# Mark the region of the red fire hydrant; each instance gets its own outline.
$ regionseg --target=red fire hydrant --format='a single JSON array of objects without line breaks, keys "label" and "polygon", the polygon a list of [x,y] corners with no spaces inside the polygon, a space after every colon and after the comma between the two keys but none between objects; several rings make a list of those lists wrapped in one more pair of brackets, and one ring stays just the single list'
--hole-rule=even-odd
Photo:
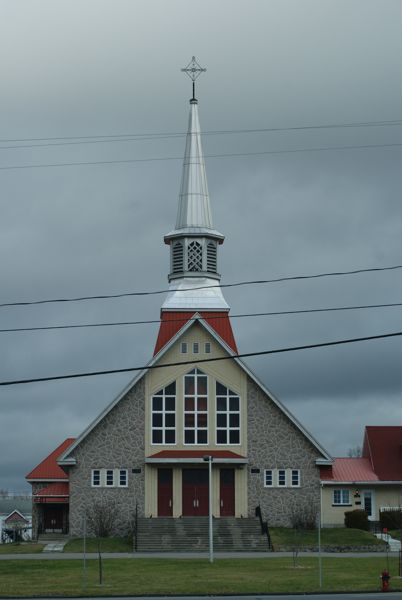
[{"label": "red fire hydrant", "polygon": [[382,588],[382,592],[386,592],[389,591],[389,587],[390,575],[388,570],[386,569],[385,568],[381,574]]}]

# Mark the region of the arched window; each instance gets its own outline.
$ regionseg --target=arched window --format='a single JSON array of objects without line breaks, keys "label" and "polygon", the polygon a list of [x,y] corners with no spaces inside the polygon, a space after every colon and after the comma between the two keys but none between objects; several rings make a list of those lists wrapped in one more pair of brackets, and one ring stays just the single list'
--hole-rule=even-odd
[{"label": "arched window", "polygon": [[172,249],[172,272],[175,273],[182,272],[183,270],[183,246],[182,242],[177,242],[173,244]]},{"label": "arched window", "polygon": [[225,444],[240,444],[240,398],[235,392],[216,381],[216,442],[218,445]]},{"label": "arched window", "polygon": [[184,444],[208,444],[208,379],[207,375],[198,369],[192,369],[184,378]]},{"label": "arched window", "polygon": [[195,272],[202,271],[202,244],[196,241],[191,241],[188,246],[188,261],[187,259],[188,267],[188,271]]},{"label": "arched window", "polygon": [[151,421],[152,439],[152,444],[176,444],[176,383],[173,382],[153,395],[151,401],[152,423]]},{"label": "arched window", "polygon": [[207,270],[211,272],[216,273],[217,271],[217,251],[216,244],[213,242],[208,242],[207,247]]}]

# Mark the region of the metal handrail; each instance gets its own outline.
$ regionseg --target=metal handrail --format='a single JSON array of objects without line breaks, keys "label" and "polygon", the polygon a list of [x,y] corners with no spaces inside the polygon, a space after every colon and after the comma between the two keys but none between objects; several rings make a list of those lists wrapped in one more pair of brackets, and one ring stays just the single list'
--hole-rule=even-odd
[{"label": "metal handrail", "polygon": [[269,549],[273,551],[273,546],[271,538],[269,531],[268,522],[263,520],[262,512],[261,507],[259,504],[255,509],[255,513],[256,517],[259,517],[261,529],[261,534],[263,535],[265,534],[267,538],[267,541]]}]

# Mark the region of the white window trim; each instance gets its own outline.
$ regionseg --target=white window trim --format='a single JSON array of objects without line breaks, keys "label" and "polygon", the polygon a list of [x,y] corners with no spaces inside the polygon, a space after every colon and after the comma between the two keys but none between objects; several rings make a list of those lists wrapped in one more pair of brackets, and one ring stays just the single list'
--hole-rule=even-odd
[{"label": "white window trim", "polygon": [[[277,476],[276,483],[278,488],[284,488],[288,487],[288,475],[287,470],[282,468],[278,468],[277,471]],[[283,473],[284,473],[284,484],[280,484],[280,474]]]},{"label": "white window trim", "polygon": [[[117,487],[124,488],[128,487],[128,469],[118,469],[117,472],[118,480],[117,484],[118,483]],[[124,473],[125,473],[125,482],[123,485],[121,482],[121,474]]]},{"label": "white window trim", "polygon": [[[274,487],[274,470],[272,469],[265,469],[263,473],[264,473],[264,487],[269,488]],[[270,473],[271,475],[271,482],[269,485],[267,482],[267,473]]]},{"label": "white window trim", "polygon": [[[206,354],[210,354],[211,352],[211,343],[209,342],[205,342],[204,345],[204,353]],[[208,351],[207,349],[208,347]]]},{"label": "white window trim", "polygon": [[[300,469],[290,469],[289,483],[289,487],[298,488],[299,488],[301,484]],[[293,473],[296,472],[297,472],[297,477],[298,483],[296,484],[293,483]]]},{"label": "white window trim", "polygon": [[[153,408],[153,398],[160,395],[156,392],[160,390],[160,388],[155,392],[151,395],[150,410],[150,446],[177,446],[177,435],[178,431],[177,424],[177,383],[175,380],[176,386],[176,394],[174,395],[175,401],[175,411],[165,411],[165,403],[166,397],[172,398],[174,396],[170,394],[165,394],[165,389],[171,384],[168,384],[162,388],[162,411],[155,411],[155,414],[162,414],[162,427],[153,427],[153,420],[152,418],[154,413]],[[165,422],[165,414],[175,414],[175,427],[170,427],[166,428],[164,424]],[[174,429],[175,433],[175,442],[165,442],[165,436],[166,430],[170,431]],[[153,442],[153,429],[162,431],[162,442]]]},{"label": "white window trim", "polygon": [[187,354],[188,352],[188,343],[186,342],[181,342],[180,345],[180,353],[183,354]]},{"label": "white window trim", "polygon": [[[91,474],[91,487],[96,487],[94,488],[102,487],[102,470],[100,469],[92,469]],[[99,484],[95,484],[94,481],[94,474],[97,473],[99,474]]]},{"label": "white window trim", "polygon": [[[347,488],[335,488],[333,491],[332,498],[332,502],[333,506],[350,506],[352,505],[351,500],[351,493],[349,489]],[[340,502],[336,502],[335,497],[335,492],[340,492],[341,500]],[[346,502],[344,501],[343,496],[343,492],[347,492],[348,494],[348,501]]]},{"label": "white window trim", "polygon": [[[209,396],[210,382],[210,377],[205,373],[196,367],[195,369],[196,373],[194,374],[188,372],[183,377],[183,445],[188,447],[201,446],[205,446],[209,444],[210,434],[209,436],[210,413],[210,400]],[[199,395],[207,398],[207,411],[199,411],[195,407],[194,411],[185,411],[185,397],[193,397],[195,401],[198,397],[198,382],[197,385],[197,394],[190,395],[186,395],[185,390],[185,377],[191,375],[198,379],[198,376],[207,376],[207,391],[206,395]],[[207,432],[207,441],[201,443],[195,442],[193,443],[185,442],[185,433],[186,429],[190,431],[194,430],[195,434],[195,438],[199,438],[197,434],[198,430]],[[207,424],[206,428],[198,428],[196,424],[198,414],[207,414]],[[194,428],[186,427],[185,424],[185,417],[186,413],[190,414],[194,414],[194,422],[195,424]],[[194,407],[196,404],[194,401]]]},{"label": "white window trim", "polygon": [[[230,388],[224,384],[220,381],[216,380],[215,383],[215,440],[216,446],[241,446],[242,442],[242,400],[240,394],[236,391]],[[226,411],[218,411],[217,404],[217,397],[224,397],[221,395],[216,393],[216,383],[219,383],[223,386],[229,391],[233,392],[239,400],[239,427],[237,428],[230,428],[229,423],[229,417],[230,413],[229,408],[229,400],[231,396],[228,394],[226,397],[228,401],[227,406],[228,407]],[[225,443],[218,443],[218,430],[226,430],[227,434],[228,441],[230,437],[229,433],[231,429],[234,431],[239,431],[239,443],[230,443],[229,441]],[[227,424],[226,428],[220,427],[218,429],[217,422],[218,413],[227,415]],[[232,412],[232,414],[237,414],[237,410],[236,413]]]},{"label": "white window trim", "polygon": [[[115,487],[115,470],[113,469],[105,469],[105,476],[104,480],[105,484],[105,487]],[[108,473],[112,473],[112,484],[108,483]]]}]

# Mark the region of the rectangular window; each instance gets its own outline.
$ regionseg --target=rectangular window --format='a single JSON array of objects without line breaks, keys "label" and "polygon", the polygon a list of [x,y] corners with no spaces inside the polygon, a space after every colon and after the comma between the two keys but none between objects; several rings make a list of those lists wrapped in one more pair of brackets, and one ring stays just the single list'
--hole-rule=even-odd
[{"label": "rectangular window", "polygon": [[272,469],[268,469],[264,471],[264,486],[267,487],[272,487],[273,485],[273,473]]},{"label": "rectangular window", "polygon": [[152,397],[151,418],[152,444],[176,444],[176,383],[174,382],[159,391]]},{"label": "rectangular window", "polygon": [[106,486],[110,487],[114,486],[114,472],[112,469],[108,470],[110,469],[106,470]]},{"label": "rectangular window", "polygon": [[208,444],[208,376],[198,369],[194,369],[184,377],[184,443],[187,445],[200,444]]},{"label": "rectangular window", "polygon": [[101,484],[101,474],[100,469],[96,469],[92,470],[92,486],[97,487],[99,487]]},{"label": "rectangular window", "polygon": [[198,354],[199,352],[199,344],[198,342],[194,342],[193,345],[193,352],[194,354]]},{"label": "rectangular window", "polygon": [[182,342],[180,346],[180,351],[182,354],[186,354],[188,351],[188,349],[187,342]]},{"label": "rectangular window", "polygon": [[278,474],[277,481],[278,487],[286,487],[286,470],[284,469],[278,469]]},{"label": "rectangular window", "polygon": [[292,469],[291,474],[291,486],[294,487],[299,487],[300,485],[300,470],[296,469]]},{"label": "rectangular window", "polygon": [[211,354],[211,346],[210,342],[206,342],[204,348],[205,353],[209,354],[210,352]]},{"label": "rectangular window", "polygon": [[127,469],[120,469],[119,472],[119,487],[127,487],[128,483],[128,479],[127,475],[128,473]]},{"label": "rectangular window", "polygon": [[216,385],[216,443],[219,445],[240,445],[240,397],[228,388],[217,382]]},{"label": "rectangular window", "polygon": [[350,497],[349,490],[347,489],[335,489],[333,492],[333,504],[336,505],[350,505]]}]

